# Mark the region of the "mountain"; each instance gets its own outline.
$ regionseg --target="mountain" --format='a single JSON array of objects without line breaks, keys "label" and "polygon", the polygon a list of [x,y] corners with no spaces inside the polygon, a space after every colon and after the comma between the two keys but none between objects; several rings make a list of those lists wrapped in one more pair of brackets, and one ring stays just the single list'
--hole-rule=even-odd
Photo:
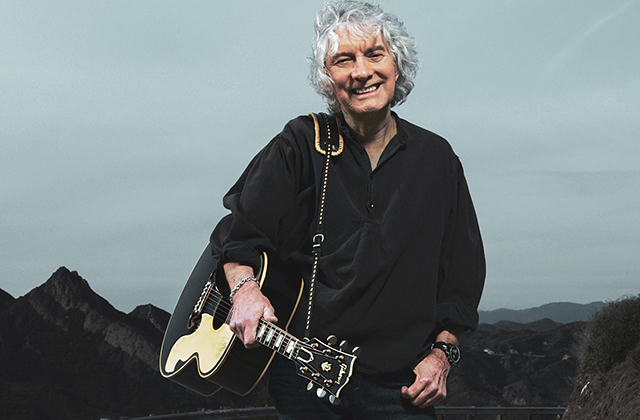
[{"label": "mountain", "polygon": [[551,328],[545,328],[540,326],[552,326],[548,322],[528,324],[532,327],[540,327],[538,331],[513,323],[508,324],[509,330],[500,329],[498,324],[494,325],[481,324],[475,332],[464,332],[460,345],[462,356],[461,361],[452,369],[448,381],[448,396],[443,404],[451,406],[565,406],[572,391],[577,363],[577,356],[574,344],[583,331],[585,324],[581,322],[561,324]]},{"label": "mountain", "polygon": [[4,308],[9,306],[15,300],[11,295],[4,291],[5,290],[0,289],[0,308]]},{"label": "mountain", "polygon": [[259,396],[252,395],[244,399],[224,391],[209,398],[201,397],[161,377],[158,372],[158,362],[161,340],[170,315],[151,305],[142,306],[127,314],[120,312],[91,290],[88,283],[76,273],[62,267],[54,273],[48,281],[19,299],[7,299],[6,293],[0,295],[0,419],[96,419],[100,417],[145,416],[151,413],[156,414],[234,406],[248,402],[253,404]]},{"label": "mountain", "polygon": [[554,329],[562,326],[563,324],[553,321],[548,318],[524,324],[511,321],[500,321],[493,324],[480,324],[479,329],[485,331],[494,331],[498,330],[507,331],[518,331],[525,330],[539,332]]},{"label": "mountain", "polygon": [[[163,336],[170,314],[152,305],[138,306],[129,315],[119,311],[92,290],[87,282],[76,272],[61,266],[45,283],[17,300],[0,289],[0,418],[9,420],[62,419],[87,419],[131,417],[232,407],[260,406],[271,404],[265,384],[259,384],[250,395],[241,397],[223,390],[209,398],[202,397],[162,377],[158,371],[158,357]],[[584,325],[580,322],[563,324],[546,316],[533,322],[521,323],[511,320],[482,325],[474,332],[465,332],[461,345],[462,360],[452,371],[448,381],[449,395],[444,404],[466,406],[565,405],[572,390],[576,367],[574,344]]]},{"label": "mountain", "polygon": [[604,302],[594,302],[587,304],[578,304],[566,302],[548,303],[538,307],[528,309],[518,310],[505,309],[503,308],[490,311],[478,311],[481,323],[493,324],[500,321],[510,321],[525,324],[547,318],[553,321],[564,324],[578,321],[587,322],[596,313],[608,305]]}]

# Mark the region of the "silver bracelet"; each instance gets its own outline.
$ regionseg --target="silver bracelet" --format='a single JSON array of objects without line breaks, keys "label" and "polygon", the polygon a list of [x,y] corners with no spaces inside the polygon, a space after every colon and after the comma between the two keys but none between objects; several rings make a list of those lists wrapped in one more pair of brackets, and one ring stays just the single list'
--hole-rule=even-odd
[{"label": "silver bracelet", "polygon": [[237,283],[235,287],[231,290],[229,297],[231,304],[233,304],[233,297],[235,294],[240,288],[242,286],[247,282],[249,281],[253,281],[257,283],[259,287],[260,285],[259,281],[253,276],[249,276],[244,278]]}]

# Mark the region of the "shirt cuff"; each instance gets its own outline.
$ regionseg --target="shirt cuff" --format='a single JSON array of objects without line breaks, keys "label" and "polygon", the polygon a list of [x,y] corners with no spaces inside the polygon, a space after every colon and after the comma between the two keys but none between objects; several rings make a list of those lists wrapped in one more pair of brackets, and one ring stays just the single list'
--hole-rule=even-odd
[{"label": "shirt cuff", "polygon": [[222,251],[220,261],[220,265],[223,265],[228,262],[232,262],[252,267],[255,274],[259,271],[261,263],[260,259],[260,255],[254,248],[243,246],[227,246]]},{"label": "shirt cuff", "polygon": [[441,326],[457,325],[462,327],[466,330],[470,330],[475,331],[478,325],[479,319],[478,313],[476,309],[460,304],[448,302],[437,304],[436,323]]}]

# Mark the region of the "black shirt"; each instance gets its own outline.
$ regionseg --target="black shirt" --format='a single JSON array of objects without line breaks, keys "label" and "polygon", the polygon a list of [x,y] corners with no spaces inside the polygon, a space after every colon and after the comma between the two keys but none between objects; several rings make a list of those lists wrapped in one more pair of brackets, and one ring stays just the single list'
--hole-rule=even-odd
[{"label": "black shirt", "polygon": [[[323,225],[324,239],[314,300],[311,334],[322,339],[332,334],[362,348],[358,370],[367,373],[387,373],[414,366],[443,326],[456,324],[474,330],[478,321],[477,308],[484,284],[485,260],[478,224],[461,165],[447,141],[435,134],[399,118],[395,114],[398,130],[385,149],[376,168],[372,171],[367,153],[342,118],[341,125],[345,144],[343,153],[333,158],[330,166]],[[222,264],[231,261],[259,267],[259,254],[263,251],[297,269],[308,279],[312,265],[311,240],[316,231],[316,216],[324,156],[315,150],[313,120],[306,115],[293,120],[255,157],[224,199],[224,204],[231,212],[218,226],[212,235],[212,246]],[[299,337],[304,330],[306,302],[303,298],[290,331]]]}]

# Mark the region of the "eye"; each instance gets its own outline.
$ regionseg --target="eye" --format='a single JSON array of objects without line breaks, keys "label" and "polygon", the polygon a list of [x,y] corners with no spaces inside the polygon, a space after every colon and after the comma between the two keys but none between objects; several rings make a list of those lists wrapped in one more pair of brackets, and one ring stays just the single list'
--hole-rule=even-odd
[{"label": "eye", "polygon": [[336,66],[341,67],[345,67],[349,65],[353,60],[351,58],[347,57],[341,57],[339,58],[338,58],[333,61],[333,65]]},{"label": "eye", "polygon": [[344,68],[350,67],[353,62],[353,59],[348,57],[340,57],[333,60],[333,64],[331,64],[335,67]]}]

